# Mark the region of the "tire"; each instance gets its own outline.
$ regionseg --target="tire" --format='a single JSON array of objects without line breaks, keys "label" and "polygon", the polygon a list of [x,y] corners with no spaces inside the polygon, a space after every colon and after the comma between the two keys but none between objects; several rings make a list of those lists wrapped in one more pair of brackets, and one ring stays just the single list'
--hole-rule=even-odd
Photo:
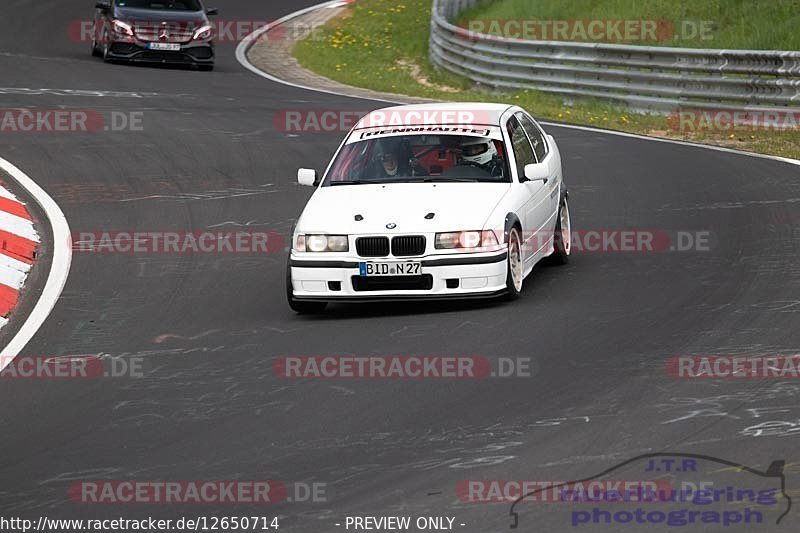
[{"label": "tire", "polygon": [[287,261],[286,284],[287,301],[290,308],[298,314],[309,314],[322,312],[327,306],[327,302],[307,301],[303,301],[295,299],[293,293],[293,289],[291,277],[291,269],[289,261]]},{"label": "tire", "polygon": [[571,222],[567,199],[565,197],[559,208],[553,243],[554,251],[551,257],[551,263],[557,265],[564,265],[568,263],[571,252]]},{"label": "tire", "polygon": [[98,49],[96,39],[96,33],[94,27],[93,28],[92,32],[92,37],[90,41],[90,52],[93,57],[101,57],[101,51]]},{"label": "tire", "polygon": [[519,298],[522,290],[524,267],[522,260],[521,243],[520,236],[518,228],[514,227],[509,231],[508,242],[507,273],[506,286],[507,291],[506,295],[508,300],[515,300]]},{"label": "tire", "polygon": [[107,63],[111,63],[112,60],[110,59],[108,54],[109,54],[110,45],[108,42],[108,38],[107,34],[104,38],[104,42],[102,48],[101,55],[103,59],[103,61]]}]

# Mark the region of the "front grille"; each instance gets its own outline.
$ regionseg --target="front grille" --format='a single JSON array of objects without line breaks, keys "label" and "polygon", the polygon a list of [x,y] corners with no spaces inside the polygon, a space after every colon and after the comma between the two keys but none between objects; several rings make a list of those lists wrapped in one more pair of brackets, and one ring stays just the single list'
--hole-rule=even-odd
[{"label": "front grille", "polygon": [[388,237],[360,237],[356,239],[356,249],[359,256],[364,257],[384,257],[389,255],[389,241]]},{"label": "front grille", "polygon": [[134,27],[135,35],[139,40],[149,42],[180,43],[186,43],[192,40],[194,29],[192,25],[174,24],[170,24],[163,26],[159,24],[138,24]]},{"label": "front grille", "polygon": [[359,292],[402,290],[431,290],[433,286],[433,277],[429,274],[425,274],[420,276],[378,276],[372,277],[352,276],[351,278],[354,291]]},{"label": "front grille", "polygon": [[141,49],[137,45],[128,43],[113,43],[110,48],[110,52],[113,54],[122,55],[129,55],[135,53]]},{"label": "front grille", "polygon": [[209,59],[213,58],[213,52],[211,47],[207,47],[197,47],[189,48],[185,51],[194,58],[202,60]]},{"label": "front grille", "polygon": [[392,239],[391,249],[393,255],[399,257],[416,256],[423,255],[425,251],[426,240],[424,236],[397,236]]},{"label": "front grille", "polygon": [[156,62],[167,62],[171,63],[180,61],[181,62],[191,62],[191,57],[190,57],[183,53],[177,52],[161,52],[145,51],[135,57],[134,60],[138,60]]}]

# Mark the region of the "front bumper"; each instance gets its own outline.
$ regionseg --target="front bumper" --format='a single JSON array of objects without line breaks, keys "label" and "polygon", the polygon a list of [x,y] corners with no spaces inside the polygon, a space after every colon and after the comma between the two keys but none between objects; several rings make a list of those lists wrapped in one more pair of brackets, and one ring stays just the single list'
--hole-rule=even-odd
[{"label": "front bumper", "polygon": [[[294,299],[306,301],[374,301],[395,300],[484,298],[502,295],[506,290],[507,252],[503,250],[499,252],[454,254],[411,258],[384,258],[378,259],[352,258],[329,260],[325,258],[309,257],[306,253],[299,257],[293,253],[289,260]],[[371,277],[367,280],[360,276],[360,262],[402,262],[406,260],[421,262],[421,275],[391,278]]]},{"label": "front bumper", "polygon": [[134,62],[181,65],[213,65],[215,56],[213,41],[193,41],[182,44],[180,51],[162,51],[149,49],[146,42],[135,39],[131,41],[115,41],[109,44],[108,58],[114,61]]}]

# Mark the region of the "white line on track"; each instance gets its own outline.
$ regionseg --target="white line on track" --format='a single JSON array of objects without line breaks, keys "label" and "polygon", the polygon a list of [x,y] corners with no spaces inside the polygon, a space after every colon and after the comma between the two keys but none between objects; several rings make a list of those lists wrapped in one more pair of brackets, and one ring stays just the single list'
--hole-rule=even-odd
[{"label": "white line on track", "polygon": [[[262,77],[287,86],[322,93],[364,100],[396,104],[402,104],[403,102],[380,98],[352,95],[340,92],[312,87],[287,81],[262,71],[247,60],[247,51],[263,34],[280,25],[290,20],[315,10],[338,7],[344,3],[340,0],[333,0],[303,9],[290,14],[254,31],[243,39],[236,48],[236,58],[243,67]],[[800,160],[764,154],[760,154],[723,147],[670,139],[653,137],[637,134],[607,130],[585,126],[565,124],[553,122],[540,121],[542,124],[555,127],[572,129],[625,137],[673,144],[728,153],[777,161],[800,166]]]},{"label": "white line on track", "polygon": [[7,160],[0,157],[0,168],[8,174],[29,193],[44,211],[52,229],[53,254],[50,271],[41,294],[32,311],[11,341],[0,352],[0,371],[6,367],[23,349],[48,317],[60,296],[68,278],[72,257],[70,230],[65,216],[54,200],[37,184],[23,172]]},{"label": "white line on track", "polygon": [[39,96],[44,95],[61,96],[97,97],[120,98],[139,98],[164,96],[177,97],[185,97],[190,95],[169,94],[148,92],[131,92],[92,90],[66,89],[40,88],[0,87],[0,95],[10,95]]}]

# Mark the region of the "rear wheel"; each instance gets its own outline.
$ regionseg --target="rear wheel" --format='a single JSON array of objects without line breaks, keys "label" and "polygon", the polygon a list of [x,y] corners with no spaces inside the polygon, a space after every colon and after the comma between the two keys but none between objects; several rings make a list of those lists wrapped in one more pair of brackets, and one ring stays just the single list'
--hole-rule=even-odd
[{"label": "rear wheel", "polygon": [[551,257],[553,263],[560,265],[567,264],[571,253],[571,222],[567,199],[564,200],[559,208],[558,217],[554,237],[554,251]]},{"label": "rear wheel", "polygon": [[322,312],[327,306],[327,302],[307,301],[297,300],[293,294],[293,287],[291,277],[291,271],[290,260],[287,261],[286,278],[286,284],[287,302],[292,310],[300,314],[308,314]]},{"label": "rear wheel", "polygon": [[507,289],[507,299],[512,300],[519,298],[522,288],[524,271],[521,250],[521,243],[518,229],[515,227],[510,230],[508,240],[507,277],[506,285]]}]

